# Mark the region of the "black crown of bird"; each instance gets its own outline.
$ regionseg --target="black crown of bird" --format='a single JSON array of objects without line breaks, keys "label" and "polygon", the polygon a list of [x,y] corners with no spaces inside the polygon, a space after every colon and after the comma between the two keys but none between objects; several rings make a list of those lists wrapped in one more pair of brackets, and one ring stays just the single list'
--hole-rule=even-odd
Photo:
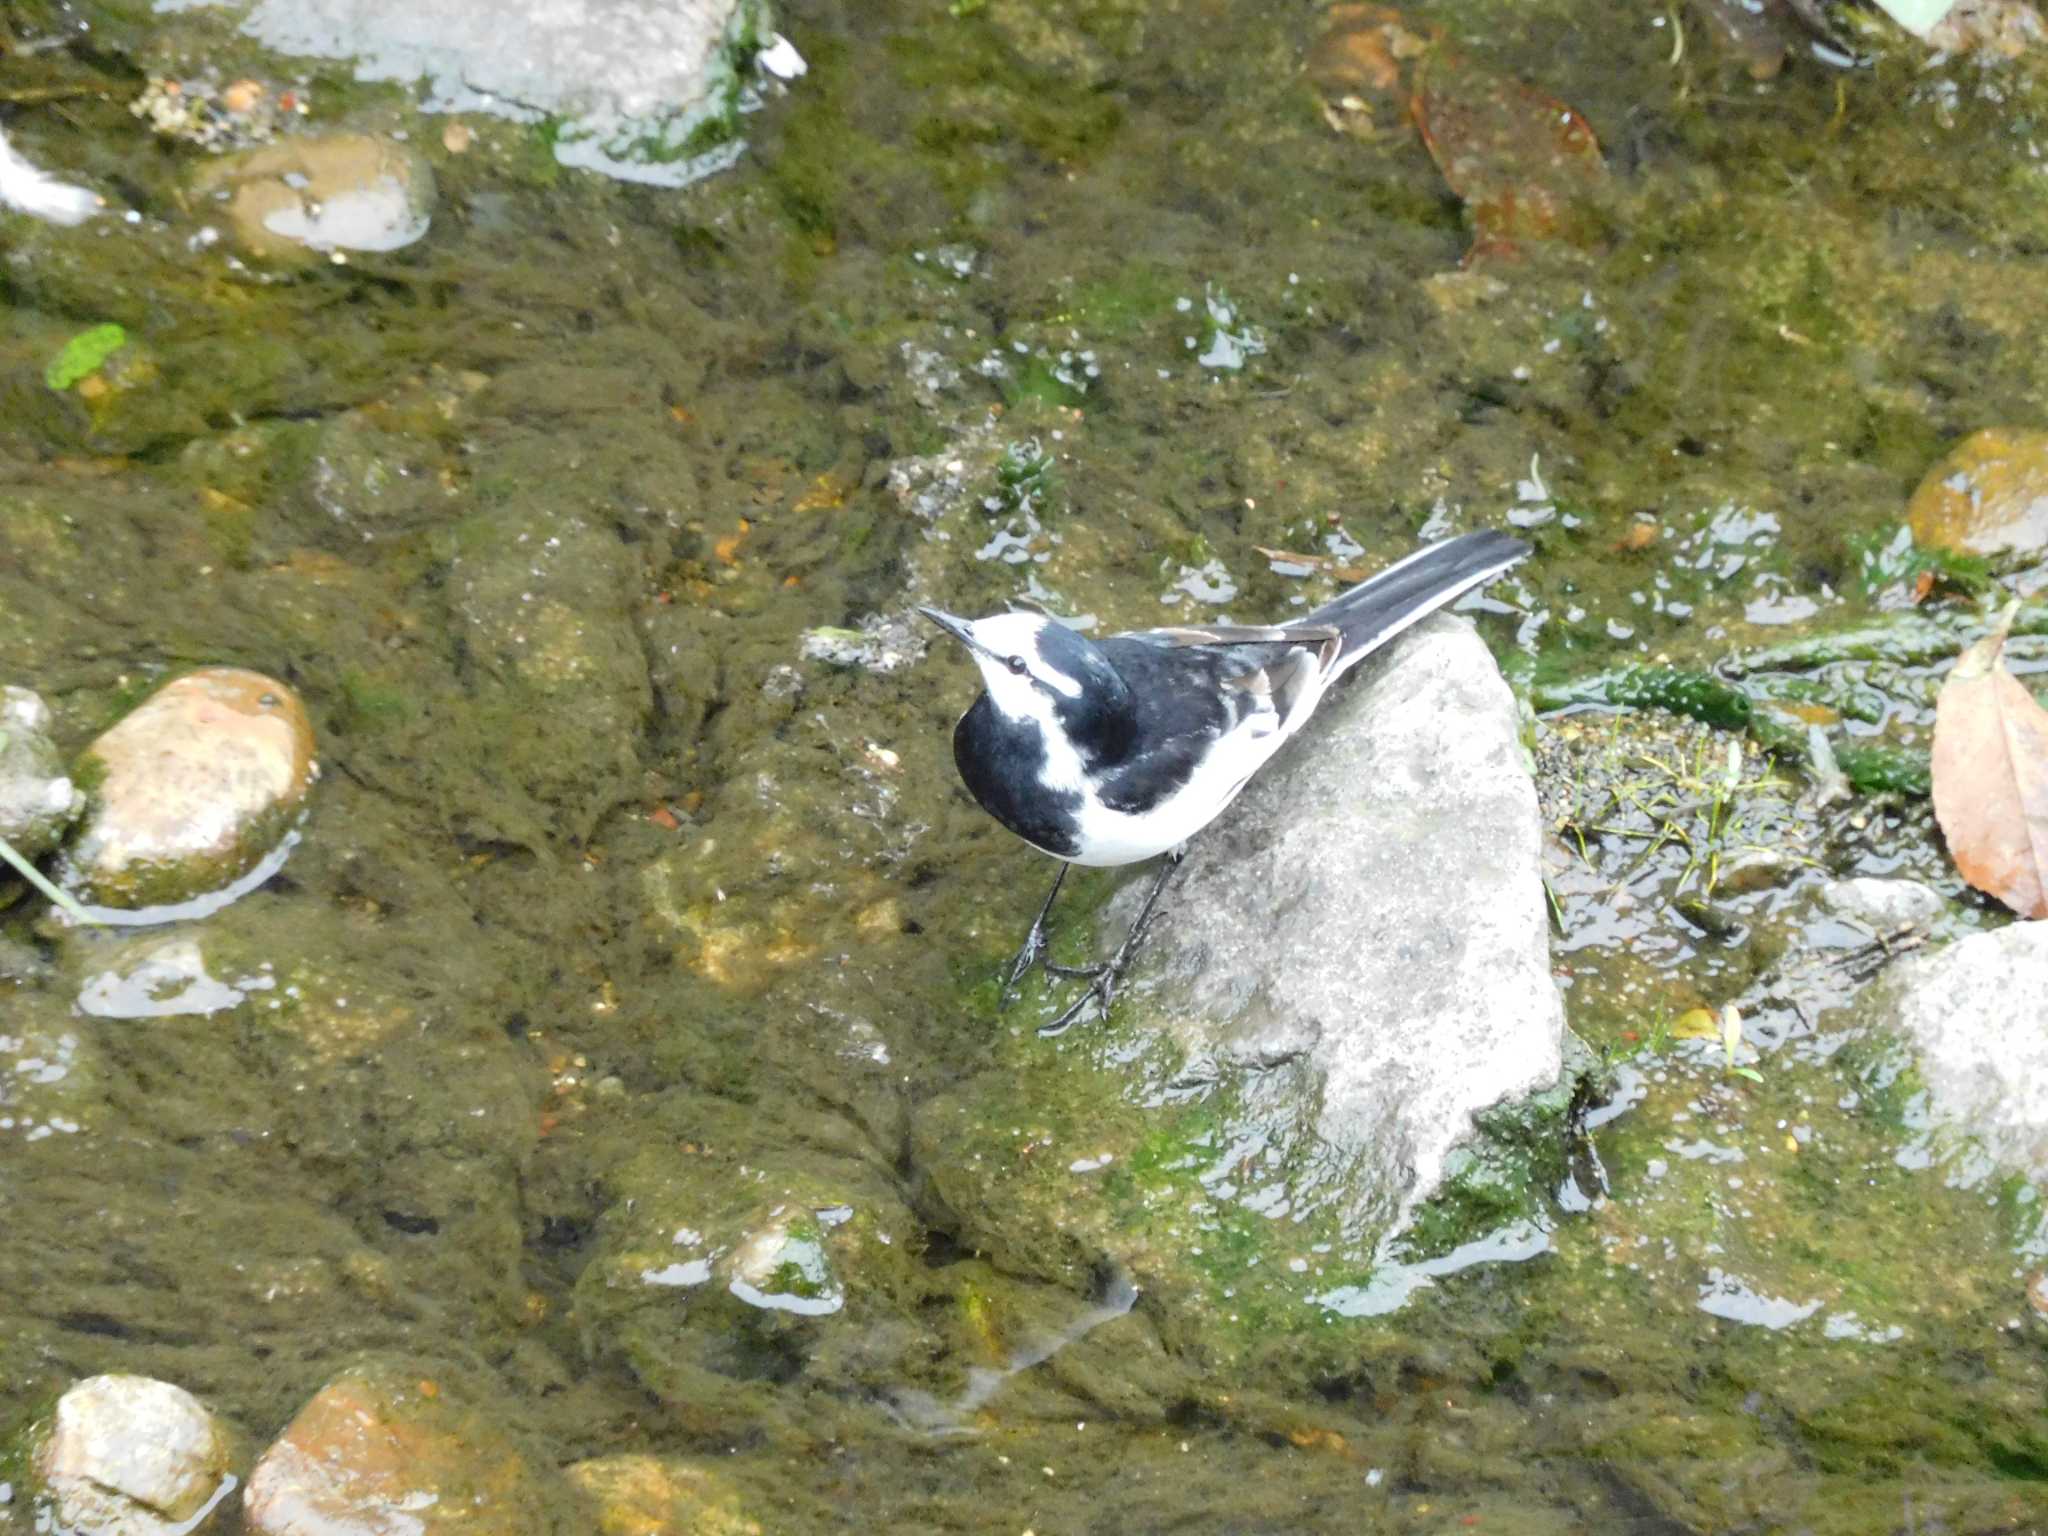
[{"label": "black crown of bird", "polygon": [[1071,865],[1118,866],[1163,856],[1163,863],[1122,945],[1102,965],[1080,968],[1044,964],[1048,972],[1089,984],[1041,1033],[1062,1032],[1091,1001],[1106,1011],[1190,838],[1215,819],[1313,713],[1332,685],[1359,661],[1437,609],[1497,578],[1529,553],[1529,545],[1503,532],[1482,530],[1423,547],[1292,622],[1269,626],[1210,625],[1139,630],[1093,639],[1041,612],[1008,612],[971,620],[928,606],[918,611],[965,646],[981,674],[984,689],[955,726],[953,754],[966,787],[989,815],[1062,866],[1002,984],[1005,1004],[1034,965],[1044,960],[1046,920]]}]

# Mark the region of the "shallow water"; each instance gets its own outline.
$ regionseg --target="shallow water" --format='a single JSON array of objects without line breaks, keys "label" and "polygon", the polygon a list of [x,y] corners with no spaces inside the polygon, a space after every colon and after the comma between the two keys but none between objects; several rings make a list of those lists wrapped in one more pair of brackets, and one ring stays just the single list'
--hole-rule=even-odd
[{"label": "shallow water", "polygon": [[[812,73],[754,119],[736,169],[679,193],[610,183],[555,165],[541,128],[483,121],[461,154],[392,90],[313,70],[315,120],[410,134],[433,158],[442,202],[420,246],[261,283],[198,243],[183,153],[152,144],[122,104],[145,72],[266,62],[201,19],[103,18],[104,51],[0,56],[0,86],[76,92],[1,109],[22,152],[139,210],[71,231],[0,219],[0,674],[44,693],[74,747],[176,667],[229,661],[286,677],[314,712],[325,770],[299,845],[271,884],[196,925],[211,1010],[136,1021],[72,1002],[149,959],[134,935],[70,931],[6,912],[0,1101],[0,1430],[28,1421],[75,1375],[138,1370],[186,1385],[261,1445],[343,1364],[391,1356],[492,1408],[539,1466],[630,1449],[711,1459],[766,1530],[2020,1531],[2048,1524],[2048,1361],[2026,1286],[2046,1258],[2037,1194],[1928,1135],[1909,1075],[1833,1011],[1873,963],[1810,906],[1822,873],[1911,873],[1952,897],[1948,932],[1998,920],[1951,876],[1922,805],[1802,806],[1797,771],[1751,753],[1722,805],[1725,734],[1575,714],[1533,728],[1560,842],[1558,972],[1574,1029],[1620,1064],[1617,1104],[1588,1118],[1606,1196],[1574,1182],[1468,1264],[1380,1270],[1274,1219],[1204,1216],[1201,1171],[1257,1161],[1214,1109],[1156,1101],[1157,1135],[1104,1163],[1153,1073],[1112,1027],[1048,1043],[993,1007],[992,977],[1050,877],[956,789],[946,737],[970,686],[958,659],[873,630],[858,641],[892,670],[833,664],[830,636],[917,597],[971,612],[1027,595],[1119,627],[1192,612],[1252,620],[1330,590],[1260,548],[1369,563],[1427,533],[1525,526],[1539,554],[1475,615],[1519,677],[1661,658],[1689,666],[1880,614],[1906,494],[1954,436],[2037,418],[2048,388],[2041,68],[1926,61],[1897,39],[1863,70],[1795,64],[1760,86],[1692,20],[1613,7],[1449,5],[1429,13],[1475,58],[1571,103],[1595,126],[1611,169],[1595,240],[1462,267],[1464,217],[1409,128],[1340,136],[1300,66],[1322,22],[1309,6],[819,3],[780,16]],[[137,366],[97,402],[51,393],[41,370],[66,337],[110,319],[128,328]],[[690,1278],[724,1229],[786,1238],[765,1307]],[[1913,742],[1934,668],[1834,680],[1879,700],[1841,733]],[[1094,1180],[1160,1279],[1137,1292],[1066,1224]],[[1799,875],[1745,894],[1705,889],[1702,849],[1732,859],[1756,844],[1792,850]],[[1745,1023],[1740,1057],[1673,1026],[1733,1001]],[[1729,909],[1719,933],[1668,905],[1686,891]]]}]

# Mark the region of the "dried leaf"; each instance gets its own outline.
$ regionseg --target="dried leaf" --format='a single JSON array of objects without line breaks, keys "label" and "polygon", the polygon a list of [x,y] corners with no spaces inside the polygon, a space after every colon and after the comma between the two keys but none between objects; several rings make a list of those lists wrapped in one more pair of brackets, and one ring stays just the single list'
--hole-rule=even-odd
[{"label": "dried leaf", "polygon": [[1403,65],[1423,52],[1437,29],[1424,22],[1419,26],[1393,8],[1370,4],[1346,3],[1333,6],[1327,14],[1325,31],[1309,49],[1304,68],[1310,80],[1326,94],[1356,91],[1392,93],[1402,85]]},{"label": "dried leaf", "polygon": [[1939,695],[1932,761],[1932,787],[1935,812],[1957,868],[1966,880],[2028,918],[2048,918],[2048,713],[2004,667],[2001,654],[2012,607],[1997,631],[1963,651]]},{"label": "dried leaf", "polygon": [[1466,263],[1479,254],[1512,255],[1522,242],[1556,240],[1587,247],[1598,242],[1598,221],[1594,213],[1607,174],[1597,140],[1587,120],[1569,106],[1517,80],[1494,73],[1448,49],[1430,57],[1419,70],[1410,110],[1427,148],[1449,186],[1465,206],[1476,237]]}]

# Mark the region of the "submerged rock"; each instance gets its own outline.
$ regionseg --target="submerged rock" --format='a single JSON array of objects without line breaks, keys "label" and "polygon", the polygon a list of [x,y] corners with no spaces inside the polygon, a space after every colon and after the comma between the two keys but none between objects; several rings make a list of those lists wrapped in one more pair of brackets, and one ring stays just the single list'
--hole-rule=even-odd
[{"label": "submerged rock", "polygon": [[85,749],[79,773],[92,785],[87,822],[70,856],[69,877],[82,896],[101,905],[129,909],[178,903],[216,891],[254,870],[282,841],[317,775],[312,728],[300,700],[287,685],[258,673],[234,668],[206,668],[169,682]]},{"label": "submerged rock", "polygon": [[258,1461],[244,1495],[246,1527],[255,1536],[427,1536],[453,1531],[472,1536],[527,1536],[542,1529],[536,1477],[524,1459],[481,1416],[451,1403],[435,1382],[366,1367],[345,1372],[320,1390]]},{"label": "submerged rock", "polygon": [[[1556,1084],[1562,1068],[1563,1010],[1550,973],[1538,803],[1520,744],[1517,705],[1485,646],[1466,622],[1440,616],[1361,668],[1361,675],[1192,847],[1147,948],[1145,1014],[1179,1037],[1195,1060],[1252,1074],[1267,1117],[1287,1140],[1308,1134],[1334,1154],[1311,1163],[1349,1168],[1347,1204],[1392,1212],[1396,1223],[1441,1185],[1452,1150],[1473,1137],[1475,1115]],[[1113,935],[1128,913],[1113,909],[1105,925]]]},{"label": "submerged rock", "polygon": [[596,1510],[596,1536],[760,1536],[763,1527],[745,1516],[737,1494],[717,1472],[674,1459],[640,1455],[623,1455],[581,1461],[565,1468],[565,1476],[588,1496]]},{"label": "submerged rock", "polygon": [[53,1421],[34,1458],[36,1473],[58,1527],[85,1536],[180,1536],[195,1531],[233,1482],[228,1476],[230,1448],[226,1434],[202,1403],[180,1387],[140,1375],[100,1375],[76,1383],[59,1399]]},{"label": "submerged rock", "polygon": [[0,1143],[34,1143],[88,1131],[105,1106],[105,1087],[95,1042],[80,1030],[66,1002],[57,995],[11,981],[0,984]]},{"label": "submerged rock", "polygon": [[[849,1326],[849,1297],[886,1313],[905,1264],[919,1263],[908,1247],[917,1224],[886,1181],[863,1169],[846,1179],[797,1167],[749,1167],[737,1180],[729,1159],[662,1148],[637,1156],[605,1173],[607,1201],[591,1255],[574,1285],[574,1323],[580,1337],[621,1357],[645,1389],[696,1431],[722,1432],[722,1405],[764,1374],[802,1360],[806,1370],[823,1363],[866,1325]],[[700,1131],[728,1147],[746,1133],[742,1124],[699,1120]],[[813,1122],[821,1138],[830,1136],[828,1115]]]},{"label": "submerged rock", "polygon": [[83,801],[71,779],[63,773],[60,756],[47,734],[51,713],[40,697],[27,689],[11,686],[0,688],[0,837],[26,858],[36,858],[53,848]]},{"label": "submerged rock", "polygon": [[828,1208],[824,1214],[780,1205],[738,1245],[727,1262],[727,1290],[749,1306],[804,1316],[826,1316],[841,1310],[846,1295],[827,1254],[824,1233],[853,1213],[850,1208]]},{"label": "submerged rock", "polygon": [[212,1014],[240,1006],[252,991],[273,991],[277,981],[267,971],[224,977],[210,972],[204,952],[205,929],[182,925],[167,936],[152,935],[118,945],[80,989],[74,1005],[79,1013],[92,1017],[136,1020]]},{"label": "submerged rock", "polygon": [[399,250],[421,239],[429,230],[436,189],[431,168],[419,151],[391,140],[363,134],[341,134],[323,138],[303,138],[229,156],[205,166],[198,182],[199,191],[223,198],[236,243],[251,256],[270,259],[302,257],[308,252]]},{"label": "submerged rock", "polygon": [[1891,968],[1872,1005],[1872,1021],[1901,1035],[1914,1049],[1930,1115],[1943,1130],[1973,1139],[1998,1163],[2036,1181],[2048,1178],[2048,1029],[2048,922],[2024,922],[1966,937],[1930,954],[1910,957]]}]

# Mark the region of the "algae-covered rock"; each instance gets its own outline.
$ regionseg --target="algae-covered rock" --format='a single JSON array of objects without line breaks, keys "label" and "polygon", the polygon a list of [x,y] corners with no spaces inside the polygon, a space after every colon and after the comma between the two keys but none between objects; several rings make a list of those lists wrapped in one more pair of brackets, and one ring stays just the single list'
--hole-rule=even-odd
[{"label": "algae-covered rock", "polygon": [[233,237],[246,254],[263,259],[307,259],[312,252],[389,252],[415,243],[428,232],[435,195],[433,172],[419,151],[392,140],[364,134],[342,134],[321,138],[301,138],[231,155],[206,165],[195,182],[199,193],[223,201]]},{"label": "algae-covered rock", "polygon": [[588,1496],[596,1511],[596,1536],[760,1536],[763,1526],[747,1517],[739,1497],[718,1472],[679,1459],[637,1455],[620,1455],[577,1462],[564,1470],[568,1479]]},{"label": "algae-covered rock", "polygon": [[483,1414],[452,1399],[434,1379],[371,1365],[351,1370],[330,1381],[309,1401],[257,1463],[244,1494],[245,1525],[256,1536],[429,1536],[460,1532],[467,1536],[529,1536],[544,1529],[538,1507],[539,1482],[530,1465]]},{"label": "algae-covered rock", "polygon": [[1520,745],[1517,706],[1485,647],[1465,622],[1440,617],[1365,665],[1358,679],[1190,850],[1182,876],[1167,897],[1146,966],[1154,982],[1141,1007],[1201,1060],[1261,1076],[1279,1122],[1309,1131],[1361,1179],[1346,1198],[1402,1214],[1436,1190],[1452,1148],[1472,1138],[1475,1115],[1554,1085],[1561,1069],[1562,1006],[1550,974],[1537,799]]},{"label": "algae-covered rock", "polygon": [[223,888],[254,869],[287,833],[317,775],[312,728],[298,696],[287,685],[253,671],[207,667],[165,685],[90,745],[82,756],[78,775],[91,785],[88,817],[69,859],[69,876],[81,895],[104,906],[137,908],[178,903]]},{"label": "algae-covered rock", "polygon": [[444,977],[440,989],[421,986],[422,957],[446,941],[434,925],[386,925],[341,919],[316,896],[280,893],[261,902],[238,902],[200,918],[158,928],[72,927],[61,932],[56,952],[57,992],[68,1000],[68,1011],[90,1018],[141,1021],[232,1016],[252,1030],[249,1039],[280,1043],[303,1066],[328,1066],[369,1057],[395,1038],[418,1032],[436,1004],[477,986],[477,978]]},{"label": "algae-covered rock", "polygon": [[[989,1069],[920,1104],[912,1152],[932,1218],[1005,1269],[1081,1288],[1110,1259],[1220,1352],[1252,1335],[1303,1330],[1325,1311],[1353,1310],[1403,1230],[1402,1257],[1429,1257],[1439,1268],[1542,1251],[1541,1233],[1525,1229],[1562,1173],[1562,1013],[1550,974],[1537,805],[1519,743],[1515,704],[1485,648],[1462,620],[1436,619],[1374,662],[1191,848],[1179,883],[1168,891],[1135,979],[1108,1021],[1078,1024],[1055,1045],[1004,1029]],[[1147,881],[1140,877],[1104,910],[1102,938],[1117,943]]]},{"label": "algae-covered rock", "polygon": [[82,803],[82,797],[62,768],[61,758],[47,733],[50,717],[48,708],[34,692],[9,685],[0,689],[0,837],[25,857],[33,859],[52,849]]},{"label": "algae-covered rock", "polygon": [[543,805],[577,836],[638,781],[635,749],[653,704],[647,661],[627,612],[640,575],[628,546],[581,515],[525,500],[478,513],[459,527],[460,550],[451,565],[449,586],[473,667],[473,705],[466,727],[476,734],[468,749],[486,756],[490,771]]},{"label": "algae-covered rock", "polygon": [[225,1432],[204,1405],[181,1387],[144,1376],[100,1375],[77,1382],[59,1399],[52,1422],[34,1455],[34,1469],[57,1526],[80,1536],[186,1536],[203,1528],[203,1521],[229,1486],[230,1443]]}]

